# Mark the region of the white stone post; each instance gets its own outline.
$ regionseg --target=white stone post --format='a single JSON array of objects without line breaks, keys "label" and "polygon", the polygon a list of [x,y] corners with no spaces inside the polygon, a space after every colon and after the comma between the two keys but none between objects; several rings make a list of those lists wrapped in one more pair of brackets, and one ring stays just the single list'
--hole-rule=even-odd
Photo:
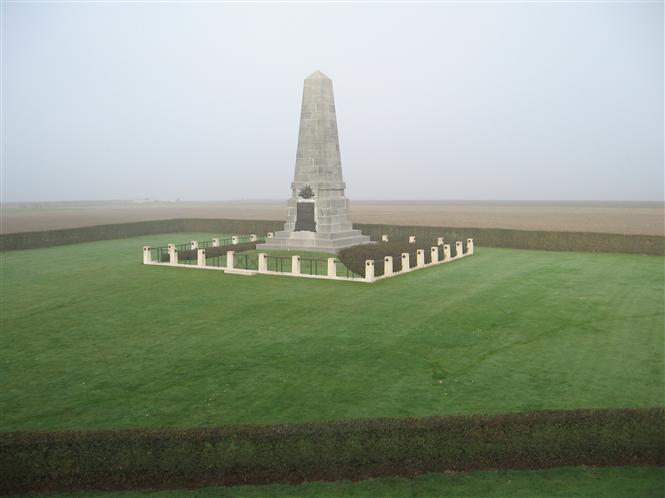
[{"label": "white stone post", "polygon": [[384,258],[384,276],[392,276],[393,274],[393,260],[392,256],[387,256],[385,257]]},{"label": "white stone post", "polygon": [[434,247],[431,247],[431,263],[433,264],[438,263],[439,259],[438,246]]},{"label": "white stone post", "polygon": [[255,242],[257,241],[257,237],[256,234],[250,234],[250,240],[251,242]]},{"label": "white stone post", "polygon": [[234,268],[235,258],[235,251],[227,251],[226,258],[226,269],[230,270]]},{"label": "white stone post", "polygon": [[437,246],[442,245],[444,245],[444,238],[442,237],[438,237],[437,240]]},{"label": "white stone post", "polygon": [[191,245],[190,249],[193,250],[197,250],[198,248],[198,242],[194,240],[192,242],[191,240]]},{"label": "white stone post", "polygon": [[220,247],[220,243],[219,238],[213,238],[212,241],[212,247]]},{"label": "white stone post", "polygon": [[271,239],[274,238],[274,232],[268,232],[267,235],[267,239]]},{"label": "white stone post", "polygon": [[409,238],[409,243],[415,243],[416,241],[416,237],[414,235],[410,235]]},{"label": "white stone post", "polygon": [[337,277],[336,258],[328,258],[327,261],[327,276],[330,277]]},{"label": "white stone post", "polygon": [[151,263],[151,246],[144,246],[143,249],[143,264],[147,264]]},{"label": "white stone post", "polygon": [[234,235],[233,237],[232,235],[232,243],[233,245],[237,245],[239,241],[239,240],[238,236]]},{"label": "white stone post", "polygon": [[258,269],[259,273],[263,273],[267,272],[267,254],[265,253],[259,253],[258,256]]},{"label": "white stone post", "polygon": [[416,255],[416,267],[420,268],[424,267],[425,263],[424,250],[422,249],[418,249]]},{"label": "white stone post", "polygon": [[169,243],[167,247],[168,249],[168,253],[169,255],[176,250],[175,244]]},{"label": "white stone post", "polygon": [[401,254],[402,262],[402,268],[401,266],[402,271],[408,271],[410,268],[410,258],[409,253],[403,253]]},{"label": "white stone post", "polygon": [[382,237],[382,242],[389,242],[389,238],[387,234],[383,234]]},{"label": "white stone post", "polygon": [[447,261],[451,259],[450,246],[449,244],[444,244],[443,247],[443,261]]},{"label": "white stone post", "polygon": [[173,251],[169,252],[169,263],[173,265],[179,264],[178,263],[178,254],[174,247]]},{"label": "white stone post", "polygon": [[197,266],[201,267],[205,267],[206,265],[206,253],[205,249],[198,249],[197,252]]},{"label": "white stone post", "polygon": [[291,273],[294,275],[299,275],[300,273],[300,256],[296,255],[294,255],[293,257],[292,255]]},{"label": "white stone post", "polygon": [[472,255],[474,254],[474,242],[472,238],[468,238],[467,241],[467,254]]},{"label": "white stone post", "polygon": [[374,261],[372,260],[366,260],[365,275],[365,280],[368,282],[372,282],[375,280]]},{"label": "white stone post", "polygon": [[463,246],[462,241],[457,241],[456,244],[456,257],[461,257],[463,254]]}]

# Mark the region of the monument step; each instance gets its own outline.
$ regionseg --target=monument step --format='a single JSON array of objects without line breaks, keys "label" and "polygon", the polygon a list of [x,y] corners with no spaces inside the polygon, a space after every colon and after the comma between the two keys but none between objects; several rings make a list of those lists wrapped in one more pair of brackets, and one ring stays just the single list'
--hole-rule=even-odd
[{"label": "monument step", "polygon": [[293,237],[282,239],[272,239],[268,242],[256,246],[258,250],[268,249],[279,250],[306,251],[327,252],[334,253],[341,249],[352,246],[370,243],[370,237],[363,235],[354,235],[347,237],[343,237],[332,239],[322,239],[318,238],[310,239],[298,239]]},{"label": "monument step", "polygon": [[275,232],[273,240],[312,240],[314,239],[331,241],[333,240],[344,239],[352,237],[362,236],[362,231],[355,229],[339,232],[314,232],[300,231],[296,232],[288,231],[281,231]]}]

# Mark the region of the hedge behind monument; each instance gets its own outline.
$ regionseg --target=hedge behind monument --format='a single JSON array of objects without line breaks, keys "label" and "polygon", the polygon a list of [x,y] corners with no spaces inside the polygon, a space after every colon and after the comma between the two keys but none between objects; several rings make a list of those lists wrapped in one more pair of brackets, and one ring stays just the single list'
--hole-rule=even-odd
[{"label": "hedge behind monument", "polygon": [[[665,255],[665,237],[653,235],[632,235],[584,232],[557,232],[483,228],[464,228],[367,224],[354,224],[354,228],[360,229],[374,240],[381,240],[381,234],[389,234],[392,240],[408,240],[408,235],[416,235],[417,239],[434,239],[440,235],[453,246],[455,241],[473,238],[477,247],[498,247],[560,251],[606,252],[656,255]],[[0,247],[1,251],[45,247],[156,234],[184,232],[199,232],[235,234],[255,234],[264,235],[268,232],[282,229],[283,221],[267,220],[196,219],[172,219],[97,226],[47,231],[0,234]]]},{"label": "hedge behind monument", "polygon": [[0,493],[45,492],[103,489],[169,488],[241,484],[290,483],[319,480],[362,479],[384,476],[412,476],[427,472],[490,469],[537,469],[567,466],[665,465],[665,408],[640,409],[546,411],[499,415],[359,420],[271,426],[230,426],[218,428],[113,430],[84,432],[0,433]]},{"label": "hedge behind monument", "polygon": [[362,230],[364,234],[370,235],[372,240],[381,240],[381,234],[388,234],[391,240],[408,240],[409,235],[416,235],[416,240],[435,239],[443,235],[445,242],[451,244],[451,251],[456,241],[465,241],[473,237],[476,247],[496,247],[539,250],[644,254],[649,255],[665,255],[665,237],[654,235],[643,235],[585,232],[534,231],[492,228],[469,228],[364,224],[360,223],[353,226]]},{"label": "hedge behind monument", "polygon": [[46,247],[96,241],[126,238],[147,235],[166,234],[182,232],[201,232],[235,234],[247,234],[254,233],[263,235],[269,232],[283,228],[283,222],[260,220],[198,219],[171,219],[118,224],[102,225],[65,229],[31,232],[25,232],[6,234],[0,234],[0,250],[4,251]]}]

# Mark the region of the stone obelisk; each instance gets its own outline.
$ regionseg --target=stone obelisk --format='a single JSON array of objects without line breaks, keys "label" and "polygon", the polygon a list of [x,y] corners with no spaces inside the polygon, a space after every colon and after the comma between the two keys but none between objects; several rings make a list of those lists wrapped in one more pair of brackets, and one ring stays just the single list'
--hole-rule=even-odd
[{"label": "stone obelisk", "polygon": [[276,232],[274,238],[258,247],[273,249],[295,249],[334,252],[342,248],[370,242],[368,237],[353,229],[349,214],[349,203],[344,193],[345,185],[343,180],[332,81],[319,70],[304,80],[304,85],[294,180],[291,186],[292,194],[287,203],[288,208],[287,219],[283,231]]}]

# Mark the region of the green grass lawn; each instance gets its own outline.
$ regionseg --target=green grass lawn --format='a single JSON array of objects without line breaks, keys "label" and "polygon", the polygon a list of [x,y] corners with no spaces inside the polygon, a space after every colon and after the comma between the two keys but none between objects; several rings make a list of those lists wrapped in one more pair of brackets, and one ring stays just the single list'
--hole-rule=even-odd
[{"label": "green grass lawn", "polygon": [[371,284],[266,276],[227,275],[222,272],[141,265],[141,246],[210,239],[210,234],[174,234],[2,253],[0,430],[47,430],[290,422],[385,416],[412,416],[507,412],[550,408],[639,407],[664,405],[664,258],[631,255],[547,252],[483,248],[481,240],[475,256]]},{"label": "green grass lawn", "polygon": [[665,470],[661,468],[563,468],[543,471],[492,471],[455,474],[430,474],[411,479],[385,478],[359,482],[309,483],[297,486],[280,485],[219,487],[194,490],[114,492],[86,492],[56,496],[102,498],[176,497],[199,498],[252,498],[361,497],[383,498],[406,497],[430,498],[434,497],[531,498],[598,498],[662,498],[665,487]]}]

